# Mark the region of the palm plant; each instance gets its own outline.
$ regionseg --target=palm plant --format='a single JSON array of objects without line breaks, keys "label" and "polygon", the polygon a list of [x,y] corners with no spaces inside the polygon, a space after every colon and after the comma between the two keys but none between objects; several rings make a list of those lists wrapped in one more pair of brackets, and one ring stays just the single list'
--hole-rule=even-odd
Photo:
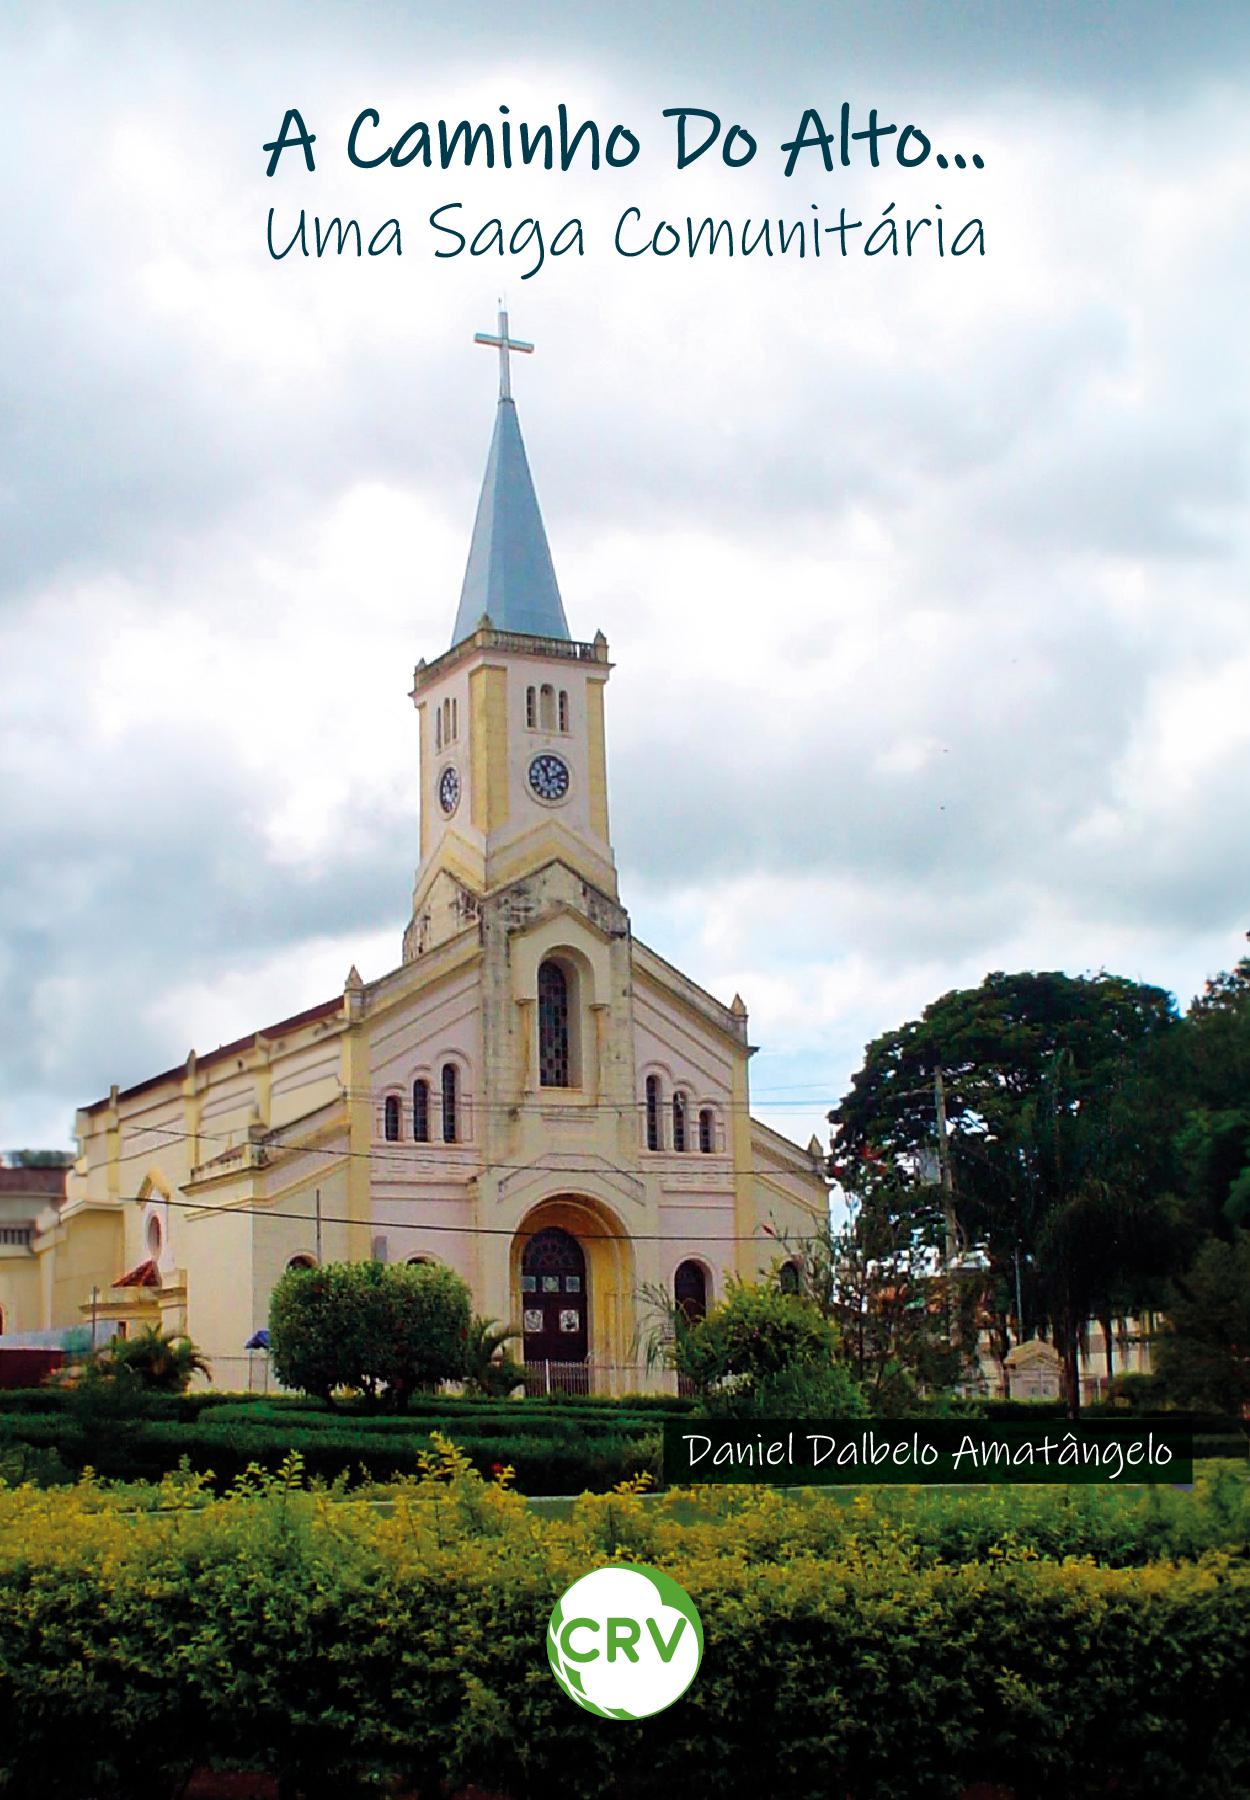
[{"label": "palm plant", "polygon": [[502,1325],[495,1319],[475,1315],[472,1319],[467,1342],[465,1388],[468,1393],[489,1397],[505,1397],[525,1381],[525,1368],[506,1350],[505,1345],[521,1335],[515,1328]]},{"label": "palm plant", "polygon": [[130,1374],[149,1392],[186,1393],[195,1374],[202,1373],[211,1380],[211,1368],[191,1339],[183,1334],[165,1332],[155,1325],[148,1325],[134,1338],[114,1340],[103,1363],[105,1373]]}]

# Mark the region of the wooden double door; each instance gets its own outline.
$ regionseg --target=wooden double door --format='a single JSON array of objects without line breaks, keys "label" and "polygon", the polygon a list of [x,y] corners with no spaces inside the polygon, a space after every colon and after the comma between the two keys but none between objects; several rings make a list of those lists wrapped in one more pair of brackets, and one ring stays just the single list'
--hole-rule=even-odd
[{"label": "wooden double door", "polygon": [[525,1363],[584,1363],[588,1349],[588,1317],[585,1255],[577,1239],[560,1227],[548,1227],[536,1233],[524,1247],[521,1278]]}]

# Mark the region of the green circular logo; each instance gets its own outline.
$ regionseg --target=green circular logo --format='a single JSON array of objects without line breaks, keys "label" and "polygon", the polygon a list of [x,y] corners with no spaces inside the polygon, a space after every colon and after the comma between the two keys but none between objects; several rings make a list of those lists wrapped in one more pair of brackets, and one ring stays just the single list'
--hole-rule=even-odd
[{"label": "green circular logo", "polygon": [[608,1718],[640,1719],[663,1710],[680,1698],[696,1675],[703,1655],[703,1632],[699,1615],[687,1592],[670,1576],[648,1566],[620,1563],[596,1569],[571,1585],[553,1608],[546,1643],[552,1671],[568,1696],[589,1712]]}]

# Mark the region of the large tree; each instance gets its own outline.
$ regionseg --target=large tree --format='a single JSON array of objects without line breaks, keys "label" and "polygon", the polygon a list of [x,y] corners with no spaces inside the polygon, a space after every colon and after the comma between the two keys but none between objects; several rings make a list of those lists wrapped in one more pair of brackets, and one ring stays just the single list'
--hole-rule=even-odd
[{"label": "large tree", "polygon": [[1234,970],[1212,978],[1189,1008],[1177,1034],[1172,1061],[1173,1077],[1186,1116],[1177,1140],[1183,1188],[1195,1233],[1214,1231],[1227,1238],[1234,1227],[1250,1224],[1250,959],[1243,959]]},{"label": "large tree", "polygon": [[1176,1280],[1167,1305],[1167,1322],[1156,1349],[1156,1364],[1169,1396],[1182,1405],[1242,1415],[1250,1405],[1250,1230],[1237,1230],[1230,1245],[1212,1238],[1203,1247],[1187,1275]]},{"label": "large tree", "polygon": [[[850,1091],[830,1117],[837,1129],[833,1154],[844,1183],[853,1194],[878,1194],[887,1179],[903,1191],[914,1233],[935,1252],[948,1247],[948,1211],[953,1207],[961,1250],[979,1253],[1002,1355],[1007,1351],[1007,1314],[1016,1314],[1017,1336],[1048,1324],[1065,1359],[1071,1409],[1079,1408],[1078,1355],[1087,1318],[1110,1317],[1142,1297],[1173,1256],[1172,1141],[1176,1119],[1160,1056],[1179,1026],[1174,1004],[1165,991],[1110,975],[1082,978],[1056,973],[996,974],[974,989],[945,994],[916,1019],[870,1043]],[[941,1143],[936,1122],[939,1106],[945,1110],[950,1135]]]}]

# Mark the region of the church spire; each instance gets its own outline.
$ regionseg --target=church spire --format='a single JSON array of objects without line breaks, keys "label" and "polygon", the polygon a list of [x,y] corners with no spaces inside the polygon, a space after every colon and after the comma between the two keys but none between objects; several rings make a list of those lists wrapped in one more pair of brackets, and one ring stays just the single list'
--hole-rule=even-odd
[{"label": "church spire", "polygon": [[484,614],[497,630],[568,640],[570,636],[511,394],[509,356],[511,352],[532,353],[533,345],[509,338],[507,312],[500,310],[498,336],[478,333],[474,341],[500,350],[500,391],[495,425],[451,645],[472,635]]}]

